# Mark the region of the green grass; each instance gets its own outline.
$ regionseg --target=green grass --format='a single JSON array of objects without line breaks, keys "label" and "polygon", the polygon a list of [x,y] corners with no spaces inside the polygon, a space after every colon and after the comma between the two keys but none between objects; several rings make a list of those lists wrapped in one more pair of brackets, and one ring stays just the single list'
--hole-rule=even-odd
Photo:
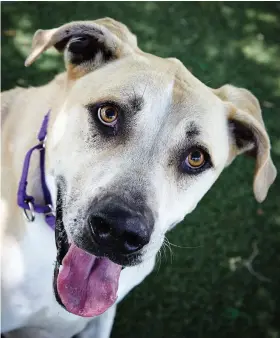
[{"label": "green grass", "polygon": [[[189,249],[172,246],[173,256],[172,263],[168,251],[157,269],[120,304],[112,337],[132,338],[219,338],[223,337],[256,338],[280,338],[280,187],[278,178],[270,191],[267,200],[260,206],[255,202],[252,192],[252,184],[254,164],[250,159],[240,157],[223,173],[218,181],[193,213],[189,216],[168,235],[169,240],[176,245],[194,247]],[[280,3],[250,2],[199,3],[179,2],[103,2],[41,2],[11,2],[2,4],[2,90],[19,85],[23,86],[44,84],[63,69],[62,57],[49,51],[30,68],[24,68],[23,64],[29,49],[32,35],[38,28],[53,28],[71,20],[92,19],[109,16],[126,23],[137,35],[140,47],[146,51],[163,57],[176,56],[199,78],[209,86],[217,87],[227,82],[248,88],[258,97],[263,108],[264,119],[272,142],[272,154],[276,167],[280,168]],[[260,251],[252,264],[259,276],[253,275],[243,264],[252,254],[254,244]]]}]

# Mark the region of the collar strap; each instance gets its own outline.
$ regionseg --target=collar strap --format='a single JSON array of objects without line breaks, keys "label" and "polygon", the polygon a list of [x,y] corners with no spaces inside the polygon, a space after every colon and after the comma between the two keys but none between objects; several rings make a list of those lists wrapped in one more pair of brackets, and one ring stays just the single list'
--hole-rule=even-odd
[{"label": "collar strap", "polygon": [[[55,214],[52,205],[51,195],[46,183],[45,172],[45,143],[47,135],[47,130],[50,112],[50,110],[45,116],[43,121],[39,132],[37,137],[39,141],[39,143],[31,148],[26,154],[24,161],[22,173],[18,188],[17,197],[17,205],[23,209],[24,214],[28,221],[33,222],[35,219],[35,213],[44,214],[46,223],[54,230],[55,226]],[[38,150],[40,155],[40,171],[41,185],[44,198],[45,204],[37,204],[33,196],[28,195],[26,191],[28,183],[28,174],[32,155],[35,150]]]}]

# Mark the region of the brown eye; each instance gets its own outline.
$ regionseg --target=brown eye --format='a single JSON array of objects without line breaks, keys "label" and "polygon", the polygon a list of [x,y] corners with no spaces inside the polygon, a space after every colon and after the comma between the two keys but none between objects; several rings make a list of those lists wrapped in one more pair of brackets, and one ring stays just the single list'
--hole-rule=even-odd
[{"label": "brown eye", "polygon": [[197,149],[196,149],[192,151],[188,154],[186,161],[186,164],[190,167],[195,169],[199,168],[203,166],[205,162],[205,158],[204,154],[201,150]]},{"label": "brown eye", "polygon": [[117,121],[118,117],[118,111],[116,107],[107,105],[109,106],[104,106],[99,108],[98,111],[98,117],[101,122],[106,125],[110,126],[114,126]]}]

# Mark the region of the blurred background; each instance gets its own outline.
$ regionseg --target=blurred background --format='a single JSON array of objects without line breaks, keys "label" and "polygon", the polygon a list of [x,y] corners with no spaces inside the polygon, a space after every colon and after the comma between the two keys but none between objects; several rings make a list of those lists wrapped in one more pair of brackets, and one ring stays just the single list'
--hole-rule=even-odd
[{"label": "blurred background", "polygon": [[[276,180],[265,202],[260,205],[254,200],[252,189],[254,162],[246,157],[240,157],[228,168],[192,214],[168,234],[170,248],[163,249],[155,271],[120,304],[111,337],[134,338],[213,338],[229,337],[250,338],[280,338],[280,179]],[[25,2],[2,2],[2,91],[17,86],[35,86],[45,84],[64,68],[62,57],[53,49],[47,52],[29,68],[24,67],[24,61],[29,51],[33,34],[38,28],[47,29],[56,27],[72,20],[91,20],[109,16],[126,24],[137,35],[140,48],[162,57],[177,57],[202,81],[212,87],[218,87],[226,83],[244,87],[252,91],[260,100],[266,125],[272,144],[272,155],[275,165],[280,168],[280,2],[49,2]]]}]

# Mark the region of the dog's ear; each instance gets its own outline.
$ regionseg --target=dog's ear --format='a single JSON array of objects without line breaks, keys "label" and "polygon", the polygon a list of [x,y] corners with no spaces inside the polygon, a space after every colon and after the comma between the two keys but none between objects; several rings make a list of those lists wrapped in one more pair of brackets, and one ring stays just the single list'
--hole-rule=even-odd
[{"label": "dog's ear", "polygon": [[232,141],[228,164],[230,164],[237,155],[243,153],[253,156],[256,160],[256,165],[253,188],[256,199],[258,202],[262,202],[266,197],[268,190],[270,186],[276,178],[276,169],[272,161],[270,154],[270,142],[262,117],[260,105],[257,99],[252,93],[245,89],[236,87],[229,85],[225,85],[217,89],[213,89],[214,93],[224,101],[228,102],[228,118],[231,137]]},{"label": "dog's ear", "polygon": [[136,37],[130,32],[126,26],[110,18],[105,18],[94,21],[89,21],[71,22],[60,27],[48,30],[38,30],[33,37],[32,48],[31,52],[25,62],[26,67],[31,65],[44,51],[53,46],[59,51],[64,51],[64,57],[68,74],[71,79],[75,79],[80,77],[108,62],[118,59],[135,51],[139,51]]}]

